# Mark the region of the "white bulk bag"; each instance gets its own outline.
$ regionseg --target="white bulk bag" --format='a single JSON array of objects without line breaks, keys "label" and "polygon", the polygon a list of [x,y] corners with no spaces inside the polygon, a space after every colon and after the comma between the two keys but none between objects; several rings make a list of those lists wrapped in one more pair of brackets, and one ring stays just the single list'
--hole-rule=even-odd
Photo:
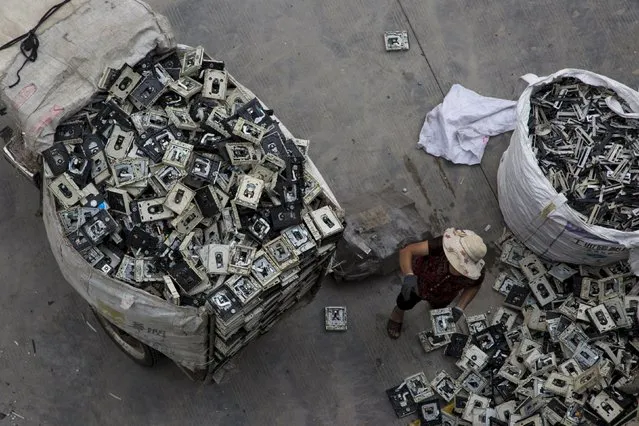
[{"label": "white bulk bag", "polygon": [[[166,18],[153,12],[148,5],[138,0],[78,0],[66,4],[45,22],[36,32],[40,45],[36,62],[28,63],[20,73],[21,81],[16,87],[9,88],[16,80],[16,72],[24,62],[24,56],[20,53],[19,44],[0,52],[0,98],[7,107],[11,125],[21,132],[26,150],[39,153],[54,144],[53,134],[58,123],[84,106],[98,90],[97,83],[105,67],[119,68],[126,63],[133,65],[154,49],[169,49],[175,47],[173,34]],[[120,328],[187,368],[194,370],[206,369],[209,359],[209,317],[204,310],[188,306],[176,306],[166,301],[107,276],[90,266],[74,249],[62,231],[51,193],[45,188],[43,192],[43,217],[52,252],[65,279],[88,303]],[[25,7],[23,0],[3,0],[0,9],[0,45],[30,30],[40,19],[45,12],[60,0],[44,0]]]},{"label": "white bulk bag", "polygon": [[[635,274],[639,273],[639,262],[634,266],[635,255],[639,257],[639,231],[625,232],[585,223],[567,203],[565,196],[556,192],[539,168],[537,160],[531,148],[532,139],[529,135],[530,96],[539,88],[563,77],[574,77],[587,84],[610,88],[626,101],[632,110],[639,112],[639,92],[609,78],[589,71],[574,69],[564,69],[546,77],[538,77],[531,74],[521,77],[529,84],[518,100],[516,126],[508,148],[501,159],[498,174],[498,190],[499,202],[505,221],[515,235],[537,254],[552,260],[577,264],[602,265],[630,258]],[[636,118],[639,114],[625,114],[618,105],[608,104],[614,111],[629,118]]]}]

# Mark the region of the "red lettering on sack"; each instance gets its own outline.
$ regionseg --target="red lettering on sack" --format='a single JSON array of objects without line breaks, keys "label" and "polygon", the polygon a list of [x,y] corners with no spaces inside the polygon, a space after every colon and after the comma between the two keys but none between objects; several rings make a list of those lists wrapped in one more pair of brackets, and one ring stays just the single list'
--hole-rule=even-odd
[{"label": "red lettering on sack", "polygon": [[24,103],[28,100],[37,92],[37,88],[35,84],[31,83],[20,90],[16,98],[13,102],[15,108],[20,109]]},{"label": "red lettering on sack", "polygon": [[38,136],[44,127],[50,124],[53,120],[55,118],[60,115],[64,112],[64,107],[58,105],[54,105],[45,115],[43,115],[36,125],[29,133],[29,135],[34,136]]}]

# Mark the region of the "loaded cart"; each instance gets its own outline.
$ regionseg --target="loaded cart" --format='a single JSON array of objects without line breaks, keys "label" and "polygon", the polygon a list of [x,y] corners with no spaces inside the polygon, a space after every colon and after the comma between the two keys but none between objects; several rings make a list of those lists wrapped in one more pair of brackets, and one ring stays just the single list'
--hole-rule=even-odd
[{"label": "loaded cart", "polygon": [[[344,224],[344,213],[309,156],[309,141],[295,138],[264,103],[229,74],[224,63],[207,54],[202,47],[176,46],[166,20],[138,1],[132,0],[113,5],[91,0],[82,5],[65,4],[38,34],[42,58],[20,70],[18,84],[13,84],[24,59],[17,49],[0,52],[0,83],[4,112],[0,128],[6,158],[41,189],[43,218],[52,251],[66,280],[89,302],[102,326],[114,342],[139,364],[153,366],[157,352],[168,356],[193,379],[210,379],[242,348],[270,329],[282,314],[315,293],[330,267]],[[95,36],[103,31],[113,35],[109,38]]]}]

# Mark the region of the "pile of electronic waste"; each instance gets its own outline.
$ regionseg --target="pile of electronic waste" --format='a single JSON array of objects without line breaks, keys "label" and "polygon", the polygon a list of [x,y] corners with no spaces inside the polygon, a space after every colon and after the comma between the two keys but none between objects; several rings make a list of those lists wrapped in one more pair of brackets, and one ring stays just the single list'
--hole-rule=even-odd
[{"label": "pile of electronic waste", "polygon": [[569,206],[577,212],[586,223],[624,231],[633,231],[639,228],[639,119],[624,116],[632,111],[624,100],[610,89],[586,84],[575,78],[563,78],[541,88],[532,94],[529,127],[532,140],[532,148],[536,155],[540,168],[554,189],[567,197]]},{"label": "pile of electronic waste", "polygon": [[400,385],[386,391],[398,417],[418,413],[422,425],[464,425],[527,426],[592,424],[621,425],[637,417],[637,398],[624,390],[635,380],[639,363],[639,323],[637,319],[639,303],[639,285],[626,264],[622,263],[607,267],[575,267],[542,261],[512,237],[499,244],[502,250],[501,260],[506,267],[494,282],[494,289],[505,296],[504,304],[489,318],[484,314],[465,317],[468,334],[461,333],[460,323],[455,323],[450,307],[431,311],[433,330],[421,332],[418,337],[426,353],[445,346],[445,355],[454,358],[460,371],[457,377],[442,370],[430,381],[423,372],[407,377]]},{"label": "pile of electronic waste", "polygon": [[343,229],[343,212],[326,193],[322,177],[307,156],[309,141],[293,138],[262,103],[228,74],[223,63],[212,59],[199,47],[159,54],[152,52],[133,67],[125,65],[119,70],[107,69],[99,85],[101,91],[81,110],[56,127],[54,146],[43,152],[48,187],[56,200],[60,222],[71,244],[92,266],[109,276],[179,305],[204,306],[216,317],[216,349],[220,359],[233,354],[244,343],[272,326],[275,318],[304,295],[327,268]]}]

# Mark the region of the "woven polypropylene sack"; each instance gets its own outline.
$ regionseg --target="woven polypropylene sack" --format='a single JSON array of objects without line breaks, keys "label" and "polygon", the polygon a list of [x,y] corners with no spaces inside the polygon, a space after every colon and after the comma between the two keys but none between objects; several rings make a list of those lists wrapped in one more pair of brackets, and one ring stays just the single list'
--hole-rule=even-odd
[{"label": "woven polypropylene sack", "polygon": [[[7,107],[11,123],[22,135],[26,148],[34,152],[40,152],[54,143],[53,134],[59,122],[85,105],[98,90],[97,84],[105,67],[119,68],[124,64],[133,65],[154,49],[164,50],[175,47],[173,34],[166,18],[153,12],[145,3],[135,0],[106,1],[101,0],[76,0],[65,5],[42,25],[36,33],[40,42],[37,61],[26,65],[20,74],[20,83],[12,88],[7,87],[16,81],[16,73],[24,61],[18,45],[0,52],[0,94]],[[118,327],[191,370],[206,368],[208,360],[209,330],[209,317],[204,310],[186,306],[177,306],[103,274],[91,266],[78,254],[64,235],[56,213],[53,197],[45,186],[43,193],[43,217],[52,252],[66,281],[94,308]],[[29,30],[51,6],[59,1],[45,0],[25,8],[25,3],[17,0],[3,0],[0,16],[0,44]]]},{"label": "woven polypropylene sack", "polygon": [[633,262],[639,251],[639,232],[625,232],[585,223],[567,203],[566,197],[555,190],[539,168],[537,159],[532,150],[532,139],[529,133],[530,98],[533,93],[541,87],[565,77],[573,77],[591,85],[605,87],[611,89],[624,99],[633,111],[639,111],[639,93],[632,89],[614,80],[592,72],[576,69],[564,69],[546,77],[538,77],[530,74],[523,77],[529,84],[520,97],[517,106],[517,123],[508,148],[501,159],[498,174],[498,193],[500,207],[506,223],[515,235],[535,253],[551,260],[579,264],[602,265],[626,259],[629,255],[636,275],[639,271]]},{"label": "woven polypropylene sack", "polygon": [[[20,72],[20,82],[14,87],[8,87],[17,81],[17,73],[25,60],[18,44],[0,52],[0,98],[8,107],[8,112],[16,126],[22,133],[26,147],[33,152],[41,152],[53,145],[53,134],[60,121],[82,108],[98,90],[97,84],[106,66],[118,69],[126,63],[135,64],[154,49],[164,50],[175,47],[174,36],[167,18],[154,12],[144,2],[137,0],[106,1],[102,0],[75,0],[66,4],[47,20],[36,32],[39,42],[37,61],[27,63]],[[0,8],[0,45],[30,30],[41,18],[44,12],[60,0],[44,0],[36,2],[26,2],[19,0],[2,0]]]}]

